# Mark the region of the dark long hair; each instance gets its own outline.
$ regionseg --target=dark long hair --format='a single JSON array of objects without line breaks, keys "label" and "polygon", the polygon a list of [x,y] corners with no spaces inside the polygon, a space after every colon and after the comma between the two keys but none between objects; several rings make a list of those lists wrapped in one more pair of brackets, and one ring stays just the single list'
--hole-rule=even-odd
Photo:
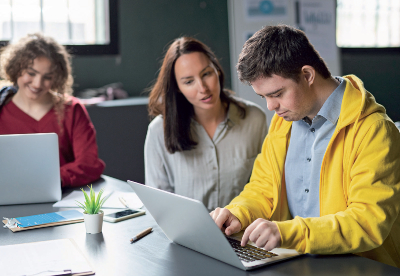
[{"label": "dark long hair", "polygon": [[173,41],[166,53],[157,79],[154,85],[150,88],[149,103],[149,115],[153,118],[158,115],[162,114],[164,122],[164,129],[165,145],[169,153],[174,153],[178,151],[192,150],[198,143],[193,139],[190,129],[191,119],[194,115],[194,109],[192,104],[187,101],[183,94],[179,92],[178,85],[176,81],[174,69],[176,60],[182,55],[197,52],[205,54],[213,64],[219,73],[220,91],[220,95],[221,101],[228,104],[232,103],[238,106],[241,118],[245,117],[245,109],[243,105],[230,96],[233,92],[224,88],[224,73],[218,60],[210,48],[201,42],[193,38],[187,37],[182,37]]}]

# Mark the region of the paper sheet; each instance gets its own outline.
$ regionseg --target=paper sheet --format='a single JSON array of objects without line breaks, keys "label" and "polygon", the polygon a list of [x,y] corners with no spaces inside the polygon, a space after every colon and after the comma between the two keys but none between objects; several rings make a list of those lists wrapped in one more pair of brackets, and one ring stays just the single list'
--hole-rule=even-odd
[{"label": "paper sheet", "polygon": [[[123,197],[127,203],[130,208],[137,209],[143,207],[143,204],[138,197],[134,192],[119,192],[105,191],[103,196],[108,196],[108,198],[105,202],[102,208],[103,209],[107,208],[126,209],[119,199],[119,197]],[[82,191],[74,191],[70,193],[70,194],[54,204],[53,203],[53,207],[64,208],[78,208],[76,201],[84,203],[84,196]]]},{"label": "paper sheet", "polygon": [[43,276],[73,274],[92,271],[91,267],[84,256],[72,241],[68,239],[62,239],[60,240],[54,240],[21,244],[14,245],[0,246],[0,259],[1,275],[15,276],[26,275],[38,275]]}]

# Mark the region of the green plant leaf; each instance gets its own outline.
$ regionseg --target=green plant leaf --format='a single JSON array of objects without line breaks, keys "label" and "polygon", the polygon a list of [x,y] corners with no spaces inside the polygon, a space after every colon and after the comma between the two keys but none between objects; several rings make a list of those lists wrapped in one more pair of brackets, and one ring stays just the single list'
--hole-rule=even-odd
[{"label": "green plant leaf", "polygon": [[87,193],[82,187],[81,189],[85,197],[85,201],[82,203],[78,201],[76,201],[78,206],[84,210],[87,214],[95,214],[99,213],[100,210],[104,203],[108,198],[106,197],[101,198],[104,192],[104,188],[100,189],[96,199],[96,196],[91,184],[89,188],[89,196]]},{"label": "green plant leaf", "polygon": [[103,194],[104,190],[105,189],[101,189],[98,194],[96,201],[96,204],[94,205],[98,206],[100,202],[101,195]]},{"label": "green plant leaf", "polygon": [[92,186],[91,184],[90,191],[90,198],[91,202],[90,200],[91,210],[92,214],[95,214],[96,205],[94,204],[96,204],[95,199],[95,193],[92,187]]},{"label": "green plant leaf", "polygon": [[88,195],[85,190],[84,191],[82,187],[81,189],[83,192],[85,198],[85,202],[86,206],[88,202],[89,204],[90,200],[89,198]]},{"label": "green plant leaf", "polygon": [[87,210],[86,206],[81,203],[82,202],[76,201],[78,206],[84,210],[84,212],[88,213],[87,212]]},{"label": "green plant leaf", "polygon": [[99,206],[101,196],[104,191],[104,189],[101,189],[98,194],[95,204],[95,212],[98,213],[101,207],[100,204]]}]

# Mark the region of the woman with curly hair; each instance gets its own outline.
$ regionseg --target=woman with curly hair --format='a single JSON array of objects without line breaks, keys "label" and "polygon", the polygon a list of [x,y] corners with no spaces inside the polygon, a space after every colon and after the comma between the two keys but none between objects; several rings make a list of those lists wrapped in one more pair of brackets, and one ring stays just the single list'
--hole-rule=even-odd
[{"label": "woman with curly hair", "polygon": [[84,106],[75,98],[71,96],[73,80],[71,71],[70,56],[64,47],[51,38],[38,34],[32,34],[20,39],[17,43],[11,44],[2,49],[0,57],[0,77],[13,85],[4,87],[0,91],[0,135],[9,134],[48,133],[53,132],[58,134],[60,159],[60,170],[62,187],[75,187],[87,184],[99,178],[105,167],[104,161],[99,160],[94,127]]},{"label": "woman with curly hair", "polygon": [[145,174],[146,184],[158,188],[202,201],[209,210],[226,205],[243,190],[244,185],[248,182],[255,158],[260,151],[262,144],[267,132],[266,115],[259,107],[252,103],[234,96],[231,91],[224,88],[224,73],[218,60],[210,48],[198,40],[188,37],[182,37],[175,40],[169,47],[166,53],[157,79],[151,90],[149,100],[149,111],[154,120],[149,124],[145,145]]}]

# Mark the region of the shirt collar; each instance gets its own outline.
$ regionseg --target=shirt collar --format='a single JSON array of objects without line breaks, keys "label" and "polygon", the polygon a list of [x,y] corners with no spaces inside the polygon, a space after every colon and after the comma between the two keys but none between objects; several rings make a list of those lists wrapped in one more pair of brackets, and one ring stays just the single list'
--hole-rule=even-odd
[{"label": "shirt collar", "polygon": [[342,101],[344,93],[346,87],[346,83],[343,78],[339,77],[334,77],[340,82],[339,86],[335,89],[325,102],[320,110],[317,115],[318,117],[318,115],[323,117],[329,121],[334,125],[335,125],[339,117],[341,108]]},{"label": "shirt collar", "polygon": [[229,125],[229,127],[232,127],[240,121],[239,111],[237,106],[234,103],[230,102],[228,108],[227,116],[224,122],[225,123]]},{"label": "shirt collar", "polygon": [[[223,123],[227,125],[231,128],[232,127],[239,122],[241,118],[240,117],[238,108],[234,103],[230,102],[229,104],[228,102],[228,108],[227,115]],[[201,125],[193,118],[192,117],[192,122],[198,125]]]}]

